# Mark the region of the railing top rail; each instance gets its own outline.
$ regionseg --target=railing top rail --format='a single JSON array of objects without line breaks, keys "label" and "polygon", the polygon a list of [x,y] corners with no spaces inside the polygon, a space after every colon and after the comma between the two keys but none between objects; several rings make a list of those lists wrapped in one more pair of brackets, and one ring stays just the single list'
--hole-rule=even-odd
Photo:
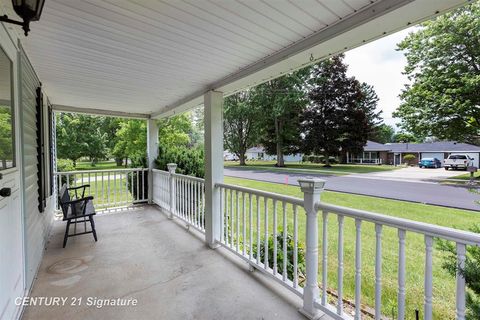
[{"label": "railing top rail", "polygon": [[180,174],[174,173],[175,174],[171,174],[175,177],[184,179],[189,180],[196,181],[204,183],[205,181],[204,179],[192,176]]},{"label": "railing top rail", "polygon": [[153,168],[152,171],[153,172],[157,173],[166,174],[168,175],[170,173],[167,171]]},{"label": "railing top rail", "polygon": [[480,246],[480,234],[426,223],[400,218],[374,213],[366,211],[349,208],[328,204],[318,202],[316,205],[316,209],[363,220],[400,229],[422,234],[471,245]]},{"label": "railing top rail", "polygon": [[122,172],[126,172],[143,171],[147,171],[150,169],[146,168],[123,168],[121,169],[110,169],[90,170],[85,170],[71,171],[59,172],[55,172],[54,175],[79,174],[91,173],[95,173]]},{"label": "railing top rail", "polygon": [[255,189],[244,187],[229,184],[221,183],[216,183],[214,187],[220,187],[234,190],[246,193],[250,193],[262,197],[270,198],[281,202],[285,202],[300,206],[304,205],[303,199],[298,198],[279,194],[270,192],[262,191]]}]

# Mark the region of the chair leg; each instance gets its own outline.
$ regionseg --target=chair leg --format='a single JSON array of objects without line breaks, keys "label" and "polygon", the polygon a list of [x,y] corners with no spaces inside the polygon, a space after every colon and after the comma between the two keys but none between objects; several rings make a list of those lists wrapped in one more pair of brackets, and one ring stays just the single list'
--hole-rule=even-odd
[{"label": "chair leg", "polygon": [[89,218],[93,234],[95,241],[96,243],[97,241],[97,236],[96,232],[95,225],[94,221],[93,216],[90,216]]},{"label": "chair leg", "polygon": [[65,232],[63,244],[63,248],[65,248],[67,242],[69,231],[70,224],[70,220],[67,220],[66,230]]}]

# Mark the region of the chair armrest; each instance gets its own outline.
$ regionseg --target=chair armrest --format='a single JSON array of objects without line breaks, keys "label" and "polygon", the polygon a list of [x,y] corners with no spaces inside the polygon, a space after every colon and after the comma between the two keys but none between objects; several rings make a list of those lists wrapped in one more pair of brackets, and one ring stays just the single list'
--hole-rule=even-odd
[{"label": "chair armrest", "polygon": [[68,187],[67,189],[68,191],[73,190],[74,190],[82,188],[90,187],[90,185],[88,184],[84,185],[83,185],[75,187]]},{"label": "chair armrest", "polygon": [[61,203],[64,205],[70,205],[82,202],[87,202],[92,200],[95,198],[92,196],[88,196],[83,198],[82,198],[65,202]]}]

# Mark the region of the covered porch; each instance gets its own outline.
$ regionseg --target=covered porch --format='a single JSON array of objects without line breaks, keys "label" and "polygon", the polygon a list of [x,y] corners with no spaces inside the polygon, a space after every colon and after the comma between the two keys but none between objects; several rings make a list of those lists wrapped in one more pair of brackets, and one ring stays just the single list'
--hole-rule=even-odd
[{"label": "covered porch", "polygon": [[[210,250],[204,245],[203,236],[193,229],[187,230],[184,223],[172,221],[155,205],[144,205],[104,214],[97,217],[97,228],[100,239],[96,244],[90,236],[75,237],[69,240],[67,250],[62,248],[64,224],[59,221],[55,223],[30,297],[66,297],[65,306],[27,306],[23,319],[47,320],[62,319],[268,319],[303,319],[296,309],[302,300],[290,294],[276,283],[268,282],[262,274],[249,272],[249,265],[238,260],[227,249]],[[137,300],[137,305],[92,307],[87,299],[108,299]],[[99,301],[91,300],[98,306]]]},{"label": "covered porch", "polygon": [[[0,31],[2,45],[8,42],[19,61],[12,64],[17,78],[15,90],[20,102],[16,108],[19,142],[19,209],[26,225],[19,224],[19,261],[21,293],[24,297],[63,297],[68,299],[65,306],[33,306],[13,304],[17,291],[6,289],[0,301],[15,319],[153,319],[302,319],[364,319],[362,285],[370,284],[375,297],[369,314],[378,320],[385,316],[385,300],[382,296],[382,281],[396,281],[382,277],[383,250],[382,232],[396,233],[394,248],[387,252],[398,260],[396,314],[398,319],[408,319],[406,299],[406,233],[422,239],[422,246],[416,249],[425,265],[425,270],[414,270],[423,289],[423,314],[425,319],[434,319],[433,290],[433,238],[441,238],[456,242],[458,264],[464,265],[466,246],[480,245],[480,235],[327,204],[321,201],[324,181],[308,179],[301,182],[303,199],[226,184],[223,175],[223,99],[229,95],[281,76],[457,7],[468,2],[464,0],[402,0],[346,1],[264,1],[260,2],[220,1],[118,1],[48,1],[41,21],[35,24],[29,37],[25,38],[12,29]],[[147,151],[148,167],[112,173],[122,187],[107,194],[114,197],[101,205],[109,208],[145,202],[149,205],[124,208],[118,212],[99,215],[97,221],[99,243],[87,236],[70,239],[66,249],[61,248],[64,224],[55,221],[49,234],[56,195],[53,181],[63,179],[41,156],[52,155],[55,144],[44,128],[52,111],[87,113],[143,119],[148,122]],[[204,104],[205,146],[205,179],[176,174],[174,165],[169,166],[169,172],[155,168],[154,161],[158,154],[158,131],[156,119],[178,114]],[[465,319],[465,280],[459,272],[456,278],[456,299],[451,308],[458,319]],[[101,307],[87,305],[89,298],[138,299],[137,306]],[[351,235],[355,260],[348,261],[355,275],[344,279],[345,237]],[[374,239],[373,259],[366,261],[362,245],[362,232]],[[79,180],[103,184],[107,172],[89,172]],[[354,302],[344,300],[344,280],[355,283]],[[329,234],[335,238],[335,261],[328,260]],[[374,274],[362,274],[362,262],[374,267]],[[345,223],[354,223],[355,231],[350,234],[344,233]],[[328,279],[336,279],[330,288]]]}]

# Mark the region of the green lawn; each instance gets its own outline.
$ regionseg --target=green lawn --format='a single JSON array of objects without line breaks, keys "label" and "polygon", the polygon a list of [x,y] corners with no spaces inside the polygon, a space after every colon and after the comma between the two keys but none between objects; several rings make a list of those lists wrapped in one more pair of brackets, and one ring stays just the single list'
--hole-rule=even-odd
[{"label": "green lawn", "polygon": [[[322,164],[309,163],[287,162],[286,164],[286,168],[280,168],[274,167],[275,161],[248,161],[246,168],[253,169],[267,169],[287,171],[290,169],[295,172],[299,172],[296,170],[315,171],[321,173],[339,174],[338,175],[354,173],[367,173],[387,171],[398,169],[399,167],[384,165],[366,165],[344,164],[336,164],[329,168],[325,168]],[[225,167],[240,167],[238,161],[225,161],[224,163]]]},{"label": "green lawn", "polygon": [[[322,195],[322,200],[328,203],[370,211],[413,220],[467,230],[473,223],[480,223],[480,215],[476,212],[391,200],[382,199],[365,196],[351,195],[326,191]],[[423,284],[425,253],[423,236],[408,232],[406,241],[407,263],[407,319],[413,319],[415,309],[423,310]],[[396,228],[383,227],[382,300],[382,310],[385,315],[391,315],[392,308],[396,309],[397,293],[398,240]],[[455,279],[449,275],[441,268],[442,260],[442,254],[434,249],[434,319],[453,319],[455,307]],[[362,230],[362,303],[374,307],[374,276],[375,240],[374,223],[363,222]],[[354,278],[355,226],[353,219],[345,218],[344,231],[344,296],[350,300],[354,299]],[[330,214],[328,232],[328,287],[336,291],[337,271],[338,224],[335,214]],[[233,184],[298,197],[303,197],[299,187],[226,177],[225,182]],[[299,230],[300,240],[304,242],[305,224],[305,218],[302,212],[299,216]],[[287,229],[292,230],[293,223],[292,210],[287,208],[288,222]],[[271,235],[273,222],[272,214],[273,206],[270,202],[269,206],[269,230]],[[264,217],[262,212],[260,218],[263,226]],[[283,225],[280,218],[277,225]],[[260,208],[264,207],[261,199]],[[253,221],[257,221],[254,213]]]},{"label": "green lawn", "polygon": [[[84,173],[83,182],[78,174],[75,181],[71,182],[71,186],[78,186],[86,184],[90,184],[90,188],[86,188],[86,196],[93,196],[96,207],[100,209],[116,207],[130,204],[135,200],[132,194],[131,183],[131,176],[129,176],[125,173],[117,173],[115,177],[111,174],[110,176],[106,175],[99,175],[91,174],[89,182],[88,176]],[[141,179],[142,179],[140,174],[139,188],[142,189]],[[134,180],[134,187],[137,187]],[[127,178],[129,182],[127,186]]]},{"label": "green lawn", "polygon": [[[449,179],[457,179],[466,180],[470,180],[470,173],[468,172],[466,173],[461,174],[451,177],[447,178]],[[474,175],[475,179],[480,179],[480,171],[477,171]]]},{"label": "green lawn", "polygon": [[94,166],[92,166],[92,163],[88,161],[84,161],[86,162],[77,162],[76,167],[76,171],[85,170],[98,170],[117,169],[121,169],[125,167],[123,166],[117,166],[115,162],[116,161],[103,161],[99,162]]}]

